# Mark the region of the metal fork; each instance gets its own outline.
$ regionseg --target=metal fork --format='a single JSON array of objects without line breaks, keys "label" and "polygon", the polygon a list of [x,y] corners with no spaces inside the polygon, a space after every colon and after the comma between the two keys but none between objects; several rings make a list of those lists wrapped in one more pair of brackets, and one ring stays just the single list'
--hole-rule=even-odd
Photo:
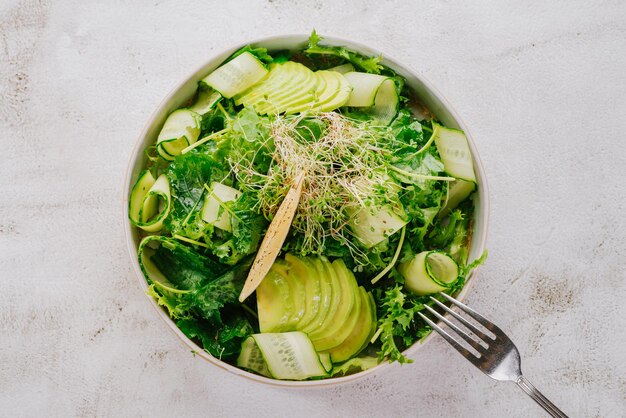
[{"label": "metal fork", "polygon": [[501,381],[513,381],[553,417],[567,418],[567,416],[534,387],[521,373],[521,361],[518,349],[502,330],[472,309],[443,292],[439,294],[465,312],[488,330],[493,335],[488,335],[447,306],[431,296],[431,298],[437,305],[455,318],[473,334],[474,338],[429,306],[424,306],[430,313],[450,327],[459,336],[469,344],[477,353],[474,353],[464,347],[450,335],[426,316],[419,312],[420,317],[434,329],[458,351],[475,366],[493,379]]}]

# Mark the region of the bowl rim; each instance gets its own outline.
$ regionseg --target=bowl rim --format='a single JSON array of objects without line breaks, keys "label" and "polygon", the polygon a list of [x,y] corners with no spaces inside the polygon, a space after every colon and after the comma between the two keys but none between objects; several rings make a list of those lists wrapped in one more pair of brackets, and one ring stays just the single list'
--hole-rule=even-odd
[{"label": "bowl rim", "polygon": [[[124,234],[134,272],[144,293],[159,316],[173,332],[194,354],[206,360],[211,364],[231,373],[253,381],[276,387],[321,387],[349,383],[377,373],[386,372],[398,363],[383,362],[367,370],[346,376],[306,381],[290,381],[273,379],[251,373],[227,363],[212,356],[186,336],[158,303],[147,294],[148,286],[137,260],[137,249],[133,239],[132,226],[128,216],[129,195],[134,175],[134,167],[138,159],[142,158],[145,140],[150,130],[169,103],[177,96],[182,88],[202,70],[216,63],[223,56],[227,56],[247,45],[261,45],[274,42],[282,42],[295,45],[308,41],[309,35],[300,33],[291,33],[258,38],[243,43],[239,42],[212,54],[210,58],[192,71],[172,88],[153,111],[136,139],[129,158],[124,176],[122,195]],[[474,223],[473,235],[478,233],[480,238],[476,244],[479,255],[486,249],[490,212],[490,201],[486,174],[473,138],[466,125],[456,110],[442,93],[425,77],[409,66],[402,64],[392,56],[385,54],[382,62],[394,69],[401,69],[422,83],[428,92],[441,103],[467,137],[472,156],[480,191],[478,197],[482,215],[479,222]],[[349,39],[336,36],[323,36],[323,43],[331,45],[347,46],[351,49],[370,55],[383,55],[380,50]],[[436,334],[431,332],[425,339],[418,341],[402,352],[409,358]],[[469,275],[466,284],[456,298],[462,301],[472,286],[478,269],[474,269]]]}]

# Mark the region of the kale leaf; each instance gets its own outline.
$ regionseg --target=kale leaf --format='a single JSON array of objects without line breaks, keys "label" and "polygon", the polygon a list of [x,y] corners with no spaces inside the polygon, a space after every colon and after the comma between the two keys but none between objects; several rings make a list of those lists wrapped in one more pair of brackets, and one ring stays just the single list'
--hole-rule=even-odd
[{"label": "kale leaf", "polygon": [[[219,162],[214,159],[210,153],[193,151],[179,156],[171,163],[166,172],[170,184],[173,206],[166,223],[172,235],[180,234],[189,238],[196,239],[207,233],[207,225],[201,220],[200,213],[202,206],[205,189],[204,185],[209,184],[213,181],[223,181],[228,175],[228,170]],[[209,228],[209,232],[213,229]]]},{"label": "kale leaf", "polygon": [[164,237],[160,237],[161,245],[155,251],[151,258],[152,262],[171,283],[181,290],[190,290],[197,286],[208,278],[217,276],[224,272],[224,266],[206,257],[201,255],[191,248],[174,239]]},{"label": "kale leaf", "polygon": [[219,265],[192,249],[170,238],[162,237],[160,246],[151,257],[151,261],[168,280],[172,284],[179,290],[186,292],[176,293],[160,288],[158,284],[152,283],[149,288],[149,294],[155,298],[158,304],[165,307],[172,318],[177,320],[177,324],[188,337],[197,339],[209,353],[219,358],[229,357],[238,353],[243,339],[255,331],[238,302],[238,298],[243,286],[251,260],[244,261],[234,268],[224,272],[226,266]]},{"label": "kale leaf", "polygon": [[205,350],[215,357],[222,360],[231,359],[239,354],[242,342],[251,334],[255,331],[249,321],[242,314],[230,316],[221,327],[217,328],[207,321],[201,319],[191,318],[185,318],[177,321],[176,324],[187,337],[199,341]]}]

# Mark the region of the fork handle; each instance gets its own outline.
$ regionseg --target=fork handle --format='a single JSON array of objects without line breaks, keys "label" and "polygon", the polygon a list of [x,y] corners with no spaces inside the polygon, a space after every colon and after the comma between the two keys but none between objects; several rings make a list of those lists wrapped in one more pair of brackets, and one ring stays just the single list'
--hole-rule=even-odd
[{"label": "fork handle", "polygon": [[551,402],[528,381],[524,376],[520,376],[516,381],[516,384],[527,394],[534,400],[547,412],[553,417],[560,418],[568,418],[568,416],[564,413]]}]

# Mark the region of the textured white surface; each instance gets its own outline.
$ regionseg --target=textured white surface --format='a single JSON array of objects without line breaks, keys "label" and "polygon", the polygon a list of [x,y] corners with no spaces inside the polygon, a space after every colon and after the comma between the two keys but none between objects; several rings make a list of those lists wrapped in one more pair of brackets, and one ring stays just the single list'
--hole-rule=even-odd
[{"label": "textured white surface", "polygon": [[381,1],[328,2],[314,1],[162,1],[58,2],[0,1],[0,282],[0,416],[395,416],[518,417],[541,416],[541,410],[512,384],[496,382],[479,373],[438,337],[417,353],[414,363],[344,387],[308,391],[267,388],[221,371],[192,356],[160,320],[137,285],[124,244],[120,200],[123,173],[136,136],[161,99],[185,75],[225,47],[252,38],[283,33],[317,32],[355,39],[389,53],[434,82],[457,108],[475,137],[490,181],[492,210],[488,260],[467,300],[506,330],[522,352],[524,373],[571,416],[620,417],[626,409],[625,289],[626,251],[626,144],[626,3],[622,1],[479,2],[475,1]]}]

